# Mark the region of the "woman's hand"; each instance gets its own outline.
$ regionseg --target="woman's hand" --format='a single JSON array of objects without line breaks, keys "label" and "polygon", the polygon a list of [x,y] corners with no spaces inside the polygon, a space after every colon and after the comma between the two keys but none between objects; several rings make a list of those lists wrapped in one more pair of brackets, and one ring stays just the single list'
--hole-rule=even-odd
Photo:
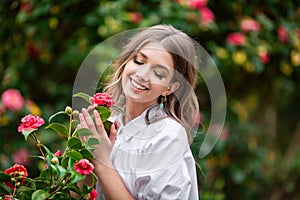
[{"label": "woman's hand", "polygon": [[[110,167],[113,167],[112,163],[110,159],[110,154],[114,144],[116,136],[117,130],[117,124],[113,123],[111,126],[109,138],[105,130],[104,126],[100,117],[100,115],[97,110],[94,110],[95,106],[91,106],[87,109],[83,108],[81,113],[79,115],[80,124],[78,125],[77,129],[83,128],[87,128],[91,131],[93,135],[91,137],[97,138],[100,142],[100,144],[96,146],[96,150],[94,150],[94,154],[96,161],[91,162],[95,162],[100,161],[102,165],[103,164]],[[92,110],[93,110],[94,116],[94,121],[92,118],[90,114],[88,112]],[[82,140],[86,140],[89,138],[87,137],[83,137]]]}]

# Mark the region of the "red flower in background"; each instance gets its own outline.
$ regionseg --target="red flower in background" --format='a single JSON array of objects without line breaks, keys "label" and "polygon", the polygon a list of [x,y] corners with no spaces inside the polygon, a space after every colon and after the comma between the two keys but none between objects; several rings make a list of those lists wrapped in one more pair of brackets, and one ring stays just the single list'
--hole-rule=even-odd
[{"label": "red flower in background", "polygon": [[235,46],[240,46],[245,44],[246,42],[246,38],[244,34],[239,32],[235,32],[237,33],[232,33],[228,35],[226,39],[229,44]]},{"label": "red flower in background", "polygon": [[9,187],[9,188],[13,190],[15,188],[15,184],[19,182],[20,182],[21,185],[23,185],[27,176],[28,176],[28,173],[25,167],[22,165],[20,165],[16,164],[12,166],[12,167],[5,170],[4,171],[5,174],[9,174],[13,179],[14,177],[15,183],[9,182],[5,182],[3,183]]},{"label": "red flower in background", "polygon": [[98,106],[102,106],[100,105],[106,106],[104,105],[108,106],[112,106],[114,103],[115,102],[111,99],[112,97],[113,96],[106,94],[108,93],[96,93],[92,98],[91,96],[90,101],[92,105],[96,105],[95,104]]},{"label": "red flower in background", "polygon": [[74,165],[74,170],[80,174],[85,175],[90,174],[94,169],[94,168],[93,164],[89,162],[90,161],[86,159],[82,159]]},{"label": "red flower in background", "polygon": [[188,5],[190,8],[197,9],[201,9],[205,6],[206,6],[208,0],[190,0],[188,1]]},{"label": "red flower in background", "polygon": [[138,23],[143,19],[143,15],[139,12],[130,12],[129,14],[129,18],[130,22],[137,24]]},{"label": "red flower in background", "polygon": [[2,93],[2,102],[3,106],[12,111],[20,111],[22,108],[24,104],[24,99],[19,90],[15,89],[8,89]]},{"label": "red flower in background", "polygon": [[251,32],[249,31],[259,32],[261,28],[259,23],[256,21],[252,19],[246,19],[242,20],[242,21],[240,25],[241,30],[244,32]]},{"label": "red flower in background", "polygon": [[17,150],[17,151],[13,153],[12,158],[14,163],[17,163],[27,165],[30,163],[28,159],[27,161],[27,157],[30,156],[30,153],[28,149],[24,147],[21,148]]},{"label": "red flower in background", "polygon": [[89,200],[96,200],[96,199],[98,195],[97,191],[94,189],[89,193]]},{"label": "red flower in background", "polygon": [[57,157],[58,157],[62,156],[62,150],[58,150],[53,154]]},{"label": "red flower in background", "polygon": [[207,7],[204,7],[200,9],[201,15],[201,22],[203,25],[207,25],[213,22],[214,20],[214,15],[212,11]]},{"label": "red flower in background", "polygon": [[268,52],[266,51],[262,51],[258,53],[258,55],[262,63],[266,64],[269,63],[270,59],[270,56]]},{"label": "red flower in background", "polygon": [[284,43],[287,43],[289,40],[288,33],[285,27],[283,26],[279,26],[277,30],[277,36],[280,41]]},{"label": "red flower in background", "polygon": [[27,115],[21,119],[21,123],[18,128],[18,132],[22,132],[24,130],[31,130],[36,129],[43,125],[45,123],[43,119],[41,117],[32,115],[30,114]]}]

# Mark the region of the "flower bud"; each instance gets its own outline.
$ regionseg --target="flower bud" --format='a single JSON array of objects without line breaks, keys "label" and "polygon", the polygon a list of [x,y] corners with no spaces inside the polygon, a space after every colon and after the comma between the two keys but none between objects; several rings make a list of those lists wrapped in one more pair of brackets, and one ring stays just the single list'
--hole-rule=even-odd
[{"label": "flower bud", "polygon": [[18,181],[14,178],[12,178],[9,180],[13,183],[16,183]]},{"label": "flower bud", "polygon": [[66,106],[65,111],[66,114],[71,115],[72,113],[72,108],[70,106]]},{"label": "flower bud", "polygon": [[55,165],[56,164],[60,161],[57,160],[59,159],[55,157],[51,159],[50,162]]},{"label": "flower bud", "polygon": [[78,115],[79,113],[79,111],[78,110],[74,110],[72,114],[74,115]]},{"label": "flower bud", "polygon": [[22,185],[20,184],[22,183],[18,182],[16,183],[16,187],[18,187]]}]

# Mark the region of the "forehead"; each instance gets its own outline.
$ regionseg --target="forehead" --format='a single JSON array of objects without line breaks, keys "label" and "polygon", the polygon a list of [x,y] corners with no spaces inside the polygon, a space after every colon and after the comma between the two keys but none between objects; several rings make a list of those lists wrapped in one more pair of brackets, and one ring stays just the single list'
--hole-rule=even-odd
[{"label": "forehead", "polygon": [[162,44],[154,42],[151,42],[142,47],[138,52],[138,54],[142,54],[140,55],[147,59],[147,62],[154,64],[159,64],[163,65],[167,67],[173,68],[174,65],[172,56],[171,55],[163,46]]}]

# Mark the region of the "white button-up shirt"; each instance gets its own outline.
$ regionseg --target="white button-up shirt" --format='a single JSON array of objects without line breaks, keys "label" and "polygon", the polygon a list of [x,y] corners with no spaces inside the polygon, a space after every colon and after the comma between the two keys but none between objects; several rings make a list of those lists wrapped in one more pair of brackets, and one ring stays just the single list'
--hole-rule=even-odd
[{"label": "white button-up shirt", "polygon": [[[186,132],[182,125],[169,117],[158,107],[152,107],[139,116],[129,122],[124,126],[122,122],[122,118],[118,118],[120,126],[114,146],[111,155],[111,159],[115,168],[118,172],[128,190],[135,199],[144,200],[164,200],[198,200],[198,192],[196,172],[194,159],[189,147]],[[104,199],[101,193],[101,189],[98,187],[99,193],[100,199]]]}]

